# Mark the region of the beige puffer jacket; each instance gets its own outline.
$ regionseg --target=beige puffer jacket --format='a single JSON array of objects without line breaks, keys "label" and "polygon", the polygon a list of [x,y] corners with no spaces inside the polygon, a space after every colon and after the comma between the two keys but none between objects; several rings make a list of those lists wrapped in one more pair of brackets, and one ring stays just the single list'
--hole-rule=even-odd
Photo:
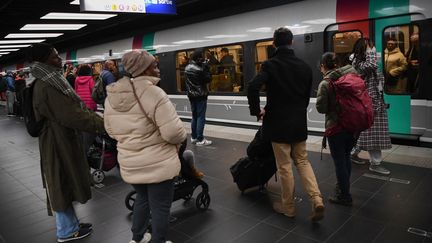
[{"label": "beige puffer jacket", "polygon": [[386,48],[385,51],[385,67],[387,74],[391,75],[393,77],[398,77],[403,74],[406,70],[408,64],[405,57],[399,49],[400,48],[396,48],[389,52]]},{"label": "beige puffer jacket", "polygon": [[[141,184],[156,183],[171,179],[179,174],[180,168],[180,163],[177,152],[177,146],[186,139],[186,132],[183,125],[167,95],[163,90],[156,86],[160,79],[155,77],[145,76],[142,76],[131,79],[125,77],[107,87],[107,98],[105,102],[105,107],[104,118],[105,128],[109,135],[118,141],[117,145],[121,176],[125,182],[132,184]],[[130,80],[135,84],[136,92],[142,105],[148,116],[153,122],[149,121],[147,117],[142,112],[133,94],[132,88]]]}]

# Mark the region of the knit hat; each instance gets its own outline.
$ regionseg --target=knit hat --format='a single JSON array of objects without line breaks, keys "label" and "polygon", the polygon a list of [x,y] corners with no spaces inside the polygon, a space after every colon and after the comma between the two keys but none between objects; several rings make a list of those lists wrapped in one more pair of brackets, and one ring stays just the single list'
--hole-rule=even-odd
[{"label": "knit hat", "polygon": [[132,77],[136,77],[140,75],[152,64],[155,59],[153,55],[144,50],[134,50],[124,54],[122,58],[122,62],[126,71],[132,75]]}]

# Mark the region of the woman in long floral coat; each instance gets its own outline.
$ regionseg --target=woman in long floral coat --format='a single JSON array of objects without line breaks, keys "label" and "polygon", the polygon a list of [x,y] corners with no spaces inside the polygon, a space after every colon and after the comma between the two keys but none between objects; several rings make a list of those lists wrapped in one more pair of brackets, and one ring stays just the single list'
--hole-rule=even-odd
[{"label": "woman in long floral coat", "polygon": [[388,117],[382,93],[383,85],[383,76],[378,72],[376,51],[369,39],[365,38],[361,38],[355,43],[353,53],[352,65],[360,74],[366,83],[368,92],[372,99],[374,112],[374,122],[371,128],[362,132],[359,137],[357,144],[353,150],[352,157],[352,162],[359,164],[365,164],[365,162],[358,157],[358,153],[362,150],[368,151],[370,165],[368,170],[386,175],[390,174],[390,171],[385,168],[381,165],[382,159],[382,150],[389,149],[391,148],[391,142],[388,129]]}]

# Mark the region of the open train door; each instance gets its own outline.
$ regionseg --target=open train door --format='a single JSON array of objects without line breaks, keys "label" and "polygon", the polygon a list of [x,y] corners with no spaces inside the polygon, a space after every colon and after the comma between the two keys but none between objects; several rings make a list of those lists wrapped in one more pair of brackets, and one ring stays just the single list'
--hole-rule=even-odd
[{"label": "open train door", "polygon": [[[371,16],[356,16],[360,21],[348,21],[332,24],[326,27],[324,34],[324,51],[330,51],[335,52],[340,61],[347,62],[353,48],[355,42],[362,37],[368,37],[374,42],[377,52],[379,71],[385,74],[385,58],[386,40],[390,37],[396,38],[403,54],[407,53],[412,45],[409,40],[412,35],[418,32],[418,27],[411,23],[412,19],[419,18],[416,14],[402,13],[398,13],[392,16],[380,15],[382,7],[377,5],[382,2],[373,1],[375,5],[369,5],[369,12]],[[384,86],[384,100],[389,105],[388,114],[390,132],[394,138],[398,134],[404,136],[413,134],[422,135],[417,131],[412,131],[411,126],[412,112],[411,99],[411,95],[416,92],[416,80],[406,81],[397,87],[386,78]],[[337,20],[345,20],[340,15]],[[406,75],[406,69],[402,75]],[[416,77],[411,79],[419,80]],[[354,16],[348,16],[352,19]],[[347,15],[345,19],[348,19]]]}]

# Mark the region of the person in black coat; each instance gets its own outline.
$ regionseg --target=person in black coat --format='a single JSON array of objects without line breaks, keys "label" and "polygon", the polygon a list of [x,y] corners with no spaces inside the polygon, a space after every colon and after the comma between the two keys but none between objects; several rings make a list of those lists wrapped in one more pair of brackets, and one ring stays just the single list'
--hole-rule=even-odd
[{"label": "person in black coat", "polygon": [[[312,80],[312,71],[306,63],[295,56],[292,47],[293,34],[289,29],[282,27],[274,31],[273,43],[276,48],[275,54],[262,64],[260,72],[249,82],[247,95],[249,104],[250,114],[263,121],[263,136],[272,142],[273,149],[280,177],[282,193],[282,200],[273,204],[274,210],[289,217],[295,217],[294,187],[294,179],[292,169],[292,161],[296,165],[303,187],[307,193],[312,204],[312,221],[318,221],[324,217],[324,207],[321,194],[313,171],[307,156],[306,144],[307,134],[307,119],[306,114],[310,96]],[[267,100],[266,108],[260,108],[260,102],[259,91],[264,84],[267,90],[266,94]]]},{"label": "person in black coat", "polygon": [[204,136],[205,116],[207,107],[208,85],[212,79],[210,69],[205,58],[205,53],[203,48],[194,49],[191,59],[192,59],[185,68],[185,81],[187,95],[190,102],[192,112],[191,131],[191,143],[200,146],[212,145],[212,141],[205,139]]}]

